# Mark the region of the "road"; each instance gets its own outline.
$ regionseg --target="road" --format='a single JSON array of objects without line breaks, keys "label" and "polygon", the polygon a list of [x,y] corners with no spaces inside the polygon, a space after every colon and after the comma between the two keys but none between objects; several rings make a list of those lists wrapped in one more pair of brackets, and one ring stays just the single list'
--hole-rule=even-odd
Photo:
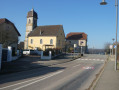
[{"label": "road", "polygon": [[100,70],[104,63],[107,58],[107,56],[105,55],[84,55],[84,57],[77,59],[73,61],[61,64],[59,64],[42,68],[35,69],[33,70],[25,71],[17,73],[5,75],[1,75],[0,78],[0,90],[84,90],[88,88],[91,83],[94,79],[96,75]]}]

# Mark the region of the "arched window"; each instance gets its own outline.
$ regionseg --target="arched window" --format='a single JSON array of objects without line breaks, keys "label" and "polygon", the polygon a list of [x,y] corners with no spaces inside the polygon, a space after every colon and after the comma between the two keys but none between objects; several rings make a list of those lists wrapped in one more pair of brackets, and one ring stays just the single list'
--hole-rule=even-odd
[{"label": "arched window", "polygon": [[28,22],[30,25],[31,21],[30,18]]},{"label": "arched window", "polygon": [[42,38],[41,40],[40,38],[40,44],[44,43],[43,42]]},{"label": "arched window", "polygon": [[31,39],[31,44],[33,44],[33,39]]},{"label": "arched window", "polygon": [[51,39],[50,42],[50,44],[53,44],[53,39]]}]

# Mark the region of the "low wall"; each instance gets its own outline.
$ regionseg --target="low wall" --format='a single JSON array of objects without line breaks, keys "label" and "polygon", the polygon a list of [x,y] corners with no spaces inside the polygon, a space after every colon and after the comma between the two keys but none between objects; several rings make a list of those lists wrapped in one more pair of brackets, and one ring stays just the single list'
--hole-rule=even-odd
[{"label": "low wall", "polygon": [[50,55],[52,55],[50,50],[49,52],[49,56],[45,56],[43,55],[43,51],[41,51],[41,59],[46,60],[51,60],[52,58],[52,56]]}]

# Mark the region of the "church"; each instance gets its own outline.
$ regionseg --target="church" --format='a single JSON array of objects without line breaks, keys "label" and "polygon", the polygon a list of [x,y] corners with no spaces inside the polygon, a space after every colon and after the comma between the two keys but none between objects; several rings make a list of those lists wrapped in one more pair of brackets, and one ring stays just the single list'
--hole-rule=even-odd
[{"label": "church", "polygon": [[65,46],[65,36],[64,32],[63,25],[51,25],[41,26],[37,26],[37,22],[38,16],[36,12],[35,13],[34,9],[30,9],[32,10],[27,13],[27,17],[26,32],[24,44],[24,49],[28,49],[33,50],[37,48],[37,49],[45,51],[45,50],[49,48],[52,49],[50,48],[54,49],[52,48],[58,49],[56,48],[63,50],[64,50]]}]

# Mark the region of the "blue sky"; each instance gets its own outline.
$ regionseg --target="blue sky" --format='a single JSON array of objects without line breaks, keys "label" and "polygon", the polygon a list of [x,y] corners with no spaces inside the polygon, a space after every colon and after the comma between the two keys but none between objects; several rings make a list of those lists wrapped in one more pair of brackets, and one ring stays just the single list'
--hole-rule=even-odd
[{"label": "blue sky", "polygon": [[55,25],[62,24],[64,28],[65,35],[70,32],[86,32],[84,33],[88,34],[88,44],[89,48],[103,48],[105,43],[110,42],[112,42],[112,38],[115,38],[116,32],[116,15],[115,0],[106,0],[108,4],[105,6],[100,6],[100,4],[99,3],[103,0],[0,0],[1,5],[0,6],[0,18],[6,18],[13,22],[21,34],[20,41],[24,41],[25,37],[26,25],[26,20],[27,12],[34,8],[38,15],[38,26],[41,25]]}]

